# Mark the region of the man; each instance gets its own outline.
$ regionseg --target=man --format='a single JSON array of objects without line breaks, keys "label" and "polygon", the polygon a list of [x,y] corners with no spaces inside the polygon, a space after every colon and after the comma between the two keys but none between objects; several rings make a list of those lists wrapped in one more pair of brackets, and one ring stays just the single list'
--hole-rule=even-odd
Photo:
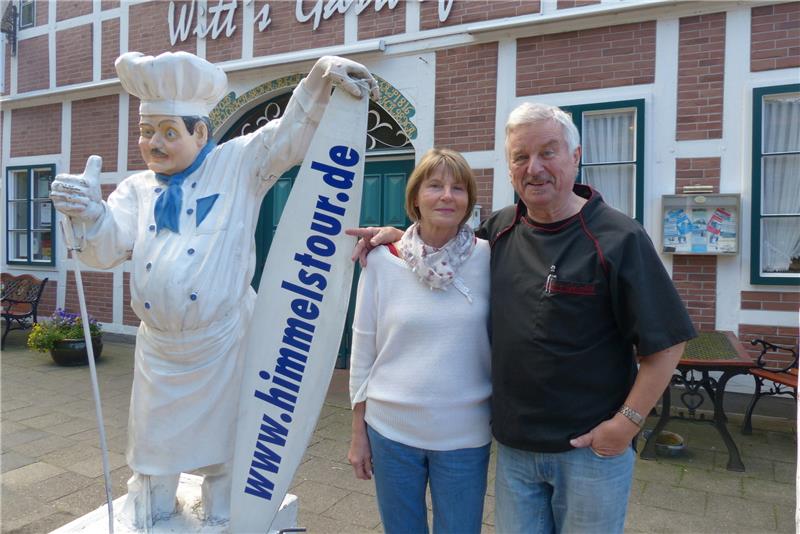
[{"label": "man", "polygon": [[82,240],[81,260],[94,267],[110,268],[131,258],[131,304],[141,321],[137,336],[129,426],[128,463],[134,471],[125,508],[138,528],[175,512],[175,496],[180,473],[195,470],[204,475],[202,487],[203,515],[206,520],[225,520],[229,517],[232,456],[245,336],[256,296],[249,284],[255,269],[254,233],[262,199],[278,177],[302,159],[329,100],[334,81],[358,98],[377,93],[377,83],[362,65],[338,57],[322,57],[295,90],[282,118],[217,147],[211,138],[209,112],[227,91],[227,77],[221,69],[185,51],[152,57],[133,52],[122,55],[115,64],[123,89],[141,99],[139,148],[148,169],[123,180],[105,203],[101,198],[99,184],[100,158],[92,155],[82,176],[58,175],[50,192],[55,207],[70,218]]},{"label": "man", "polygon": [[[634,220],[606,205],[597,191],[574,183],[582,156],[578,133],[570,118],[557,107],[525,103],[512,112],[506,126],[506,150],[511,181],[521,201],[494,214],[483,223],[476,234],[491,241],[492,397],[492,430],[498,442],[495,524],[498,532],[622,532],[635,459],[632,444],[645,418],[667,385],[688,340],[696,335],[686,311],[645,230]],[[637,374],[636,356],[641,360]]]}]

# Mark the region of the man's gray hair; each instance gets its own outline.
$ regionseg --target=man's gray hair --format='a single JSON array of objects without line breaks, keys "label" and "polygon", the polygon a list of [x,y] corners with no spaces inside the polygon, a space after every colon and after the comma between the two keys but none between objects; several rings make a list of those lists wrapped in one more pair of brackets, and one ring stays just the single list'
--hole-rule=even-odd
[{"label": "man's gray hair", "polygon": [[558,107],[540,103],[534,103],[524,102],[512,111],[508,118],[505,129],[506,140],[510,133],[520,126],[549,120],[553,120],[561,124],[564,137],[570,153],[574,153],[580,144],[580,136],[576,127],[569,115]]}]

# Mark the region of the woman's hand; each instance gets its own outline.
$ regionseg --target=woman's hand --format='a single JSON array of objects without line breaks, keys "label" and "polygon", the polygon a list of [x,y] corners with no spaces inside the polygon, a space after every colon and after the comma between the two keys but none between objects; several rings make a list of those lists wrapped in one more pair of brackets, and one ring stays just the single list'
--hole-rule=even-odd
[{"label": "woman's hand", "polygon": [[353,467],[356,478],[363,480],[371,480],[373,471],[371,451],[365,419],[365,410],[366,400],[355,404],[353,408],[351,445],[348,454],[348,460]]},{"label": "woman's hand", "polygon": [[368,480],[372,479],[372,460],[370,444],[366,431],[358,433],[354,432],[351,439],[351,443],[348,455],[348,459],[354,470],[354,473],[357,479]]}]

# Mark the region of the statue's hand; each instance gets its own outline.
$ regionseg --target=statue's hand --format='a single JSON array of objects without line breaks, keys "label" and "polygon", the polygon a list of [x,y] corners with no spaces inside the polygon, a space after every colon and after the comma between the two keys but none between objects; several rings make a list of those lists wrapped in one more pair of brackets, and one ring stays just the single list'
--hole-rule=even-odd
[{"label": "statue's hand", "polygon": [[99,176],[102,165],[102,158],[94,155],[89,157],[84,172],[80,175],[58,174],[51,185],[50,197],[56,209],[60,212],[78,221],[93,223],[103,214],[104,210],[101,193]]},{"label": "statue's hand", "polygon": [[379,99],[380,93],[377,82],[367,69],[361,64],[348,59],[336,56],[323,56],[317,62],[311,72],[319,70],[323,79],[326,79],[337,85],[358,99],[366,95],[363,89],[367,89],[367,93],[375,100]]}]

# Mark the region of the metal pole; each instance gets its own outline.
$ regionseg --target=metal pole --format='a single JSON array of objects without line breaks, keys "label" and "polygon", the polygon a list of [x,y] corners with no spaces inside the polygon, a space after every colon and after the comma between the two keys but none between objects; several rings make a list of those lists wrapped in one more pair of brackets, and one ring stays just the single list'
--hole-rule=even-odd
[{"label": "metal pole", "polygon": [[113,534],[114,530],[113,500],[111,488],[111,482],[107,443],[104,428],[100,395],[91,336],[79,261],[77,254],[83,248],[76,242],[71,220],[67,217],[67,224],[62,219],[60,223],[69,254],[72,259],[72,265],[75,277],[85,344],[87,350],[89,366],[99,434],[108,510],[109,534]]}]

